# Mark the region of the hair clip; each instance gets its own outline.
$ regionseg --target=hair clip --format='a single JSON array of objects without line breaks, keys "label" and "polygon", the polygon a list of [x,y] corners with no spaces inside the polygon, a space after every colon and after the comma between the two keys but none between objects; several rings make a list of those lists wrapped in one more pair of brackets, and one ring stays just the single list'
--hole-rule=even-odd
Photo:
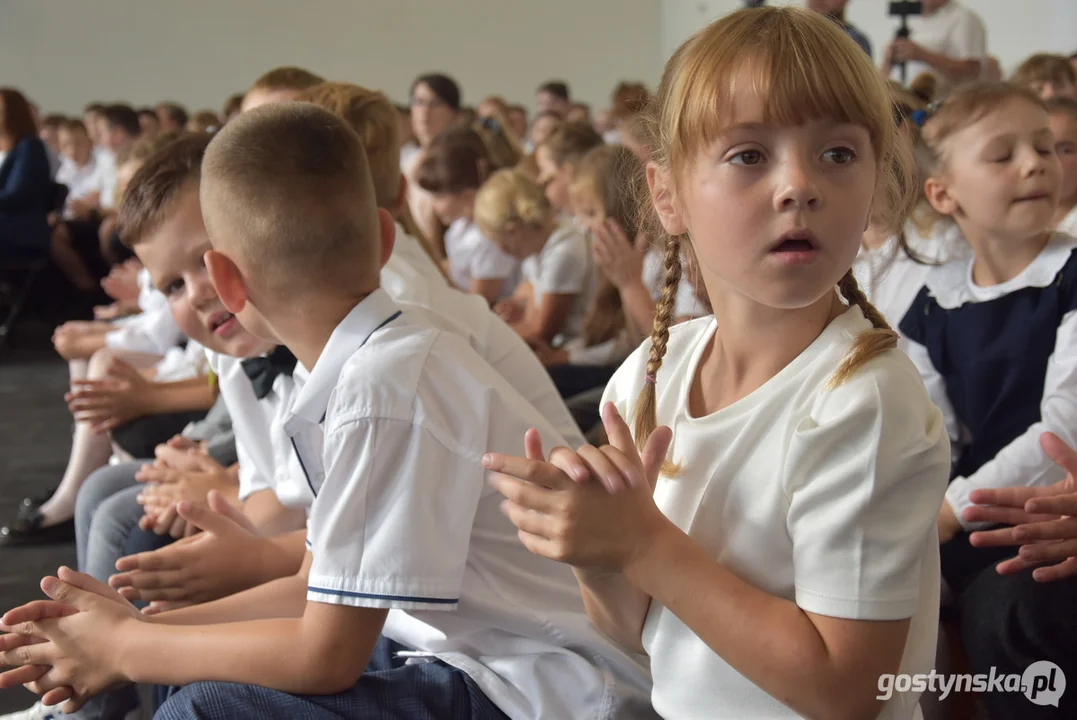
[{"label": "hair clip", "polygon": [[910,116],[912,121],[918,128],[922,128],[929,116],[928,110],[914,110]]},{"label": "hair clip", "polygon": [[481,126],[488,131],[496,135],[502,135],[502,128],[500,123],[495,118],[489,117],[481,117],[478,121]]}]

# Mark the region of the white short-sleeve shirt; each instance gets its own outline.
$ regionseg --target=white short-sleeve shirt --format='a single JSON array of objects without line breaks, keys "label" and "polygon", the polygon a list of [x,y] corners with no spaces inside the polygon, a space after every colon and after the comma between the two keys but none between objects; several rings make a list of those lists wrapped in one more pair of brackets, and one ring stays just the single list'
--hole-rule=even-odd
[{"label": "white short-sleeve shirt", "polygon": [[[755,587],[818,615],[861,620],[912,619],[899,673],[928,673],[935,663],[940,570],[936,520],[949,473],[949,444],[940,412],[931,402],[913,364],[896,349],[871,361],[833,391],[826,386],[856,336],[871,327],[858,308],[851,308],[832,322],[810,346],[769,381],[748,396],[706,417],[693,418],[687,411],[687,397],[703,351],[718,330],[714,318],[701,318],[671,328],[666,358],[657,374],[657,420],[674,431],[670,458],[682,467],[678,478],[660,478],[654,496],[661,510],[717,561]],[[794,718],[798,715],[745,678],[666,608],[653,601],[641,637],[651,659],[654,708],[666,718]],[[625,362],[607,386],[604,401],[612,401],[627,418],[644,382],[650,343],[646,343]],[[878,718],[916,718],[918,694],[906,692],[887,701]]]},{"label": "white short-sleeve shirt", "polygon": [[567,341],[577,337],[582,331],[584,323],[596,286],[596,269],[592,258],[588,237],[568,222],[560,226],[551,234],[540,252],[525,259],[521,266],[524,278],[531,284],[533,303],[538,305],[546,294],[569,294],[575,296],[560,332],[562,340]]},{"label": "white short-sleeve shirt", "polygon": [[454,284],[463,291],[470,292],[474,280],[497,279],[504,279],[499,298],[505,298],[511,295],[519,281],[519,261],[501,249],[498,245],[481,233],[477,225],[463,217],[452,223],[445,233],[444,239],[446,254],[449,264],[449,274]]},{"label": "white short-sleeve shirt", "polygon": [[[398,226],[393,253],[380,274],[383,289],[400,307],[421,318],[430,325],[456,334],[468,341],[472,348],[545,418],[570,447],[577,448],[586,441],[549,375],[525,342],[490,309],[483,298],[451,288],[415,239],[409,236]],[[286,436],[274,437],[274,448],[279,454],[275,484],[280,502],[289,507],[309,509],[314,496],[291,450],[290,440]],[[293,375],[295,386],[302,387],[306,380],[306,372],[300,365]],[[283,424],[288,405],[284,404],[274,423],[276,429]]]},{"label": "white short-sleeve shirt", "polygon": [[[695,295],[695,288],[686,274],[682,273],[675,299],[674,312],[674,318],[692,318],[710,314]],[[655,303],[661,298],[664,279],[664,261],[663,252],[656,248],[650,248],[644,257],[643,270],[643,282]],[[682,268],[684,262],[682,257]]]},{"label": "white short-sleeve shirt", "polygon": [[115,154],[106,147],[99,146],[94,149],[94,156],[95,162],[100,168],[102,180],[102,186],[100,192],[100,204],[102,209],[113,209],[120,199],[116,197],[117,181],[117,167]]},{"label": "white short-sleeve shirt", "polygon": [[[961,60],[976,59],[982,61],[986,55],[986,29],[980,17],[958,0],[950,0],[930,16],[910,16],[907,23],[910,31],[910,40],[930,51]],[[906,66],[906,82],[911,81],[923,72],[935,72],[930,65],[920,61],[909,61]],[[895,68],[892,72],[893,79],[900,79],[900,70]]]},{"label": "white short-sleeve shirt", "polygon": [[571,568],[528,553],[500,509],[501,497],[487,482],[480,458],[490,450],[521,455],[525,430],[535,426],[549,446],[563,441],[549,423],[457,335],[429,327],[399,309],[381,289],[364,299],[337,327],[295,401],[285,425],[316,496],[308,519],[308,542],[313,558],[308,581],[308,602],[392,609],[382,633],[423,655],[439,658],[468,674],[490,700],[512,718],[615,718],[654,717],[646,698],[647,674],[636,661],[601,638],[587,620]]},{"label": "white short-sleeve shirt", "polygon": [[905,225],[906,242],[919,259],[914,260],[902,250],[896,237],[891,237],[882,247],[872,250],[862,249],[853,265],[853,272],[861,288],[870,301],[883,315],[892,327],[896,329],[924,284],[926,278],[933,267],[967,256],[970,251],[958,227],[952,223],[942,223],[927,237],[921,235],[911,222]]},{"label": "white short-sleeve shirt", "polygon": [[[244,500],[256,491],[267,489],[275,490],[274,481],[278,462],[286,456],[283,448],[278,450],[276,446],[287,439],[281,431],[274,432],[273,423],[291,401],[295,391],[295,384],[292,377],[282,373],[274,379],[271,392],[261,400],[256,397],[250,381],[243,368],[241,359],[207,350],[206,355],[210,367],[217,376],[219,388],[232,421],[239,464],[239,499]],[[287,506],[284,498],[278,498]]]},{"label": "white short-sleeve shirt", "polygon": [[167,302],[119,322],[115,323],[115,329],[105,334],[105,344],[108,348],[163,356],[182,342],[184,335],[177,324]]},{"label": "white short-sleeve shirt", "polygon": [[195,341],[189,339],[185,346],[176,346],[168,349],[154,367],[154,381],[159,382],[174,382],[193,379],[206,375],[207,371],[205,348]]},{"label": "white short-sleeve shirt", "polygon": [[75,216],[71,206],[72,201],[80,200],[93,193],[102,193],[107,181],[103,164],[98,162],[92,154],[87,164],[80,167],[74,161],[65,158],[61,163],[55,177],[55,182],[68,186],[68,193],[63,212],[63,217],[68,220]]}]

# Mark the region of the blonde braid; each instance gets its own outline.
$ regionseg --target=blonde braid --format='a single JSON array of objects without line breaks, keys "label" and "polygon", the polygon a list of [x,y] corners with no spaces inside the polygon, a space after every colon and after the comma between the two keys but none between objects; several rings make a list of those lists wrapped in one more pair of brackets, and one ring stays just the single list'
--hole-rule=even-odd
[{"label": "blonde braid", "polygon": [[[634,431],[637,448],[642,451],[650,435],[657,427],[656,379],[667,348],[669,336],[669,328],[674,319],[675,303],[682,272],[680,253],[681,240],[679,236],[667,236],[664,256],[664,264],[665,270],[662,294],[655,306],[655,314],[651,338],[651,346],[644,386],[637,399],[634,417]],[[677,468],[667,460],[663,464],[663,473],[667,475],[675,474]]]},{"label": "blonde braid", "polygon": [[829,380],[828,387],[832,389],[842,384],[858,369],[871,360],[889,350],[897,347],[898,334],[893,330],[879,311],[873,306],[860,288],[851,270],[839,282],[838,287],[842,296],[849,305],[859,307],[865,316],[873,324],[873,329],[858,335],[836,371]]}]

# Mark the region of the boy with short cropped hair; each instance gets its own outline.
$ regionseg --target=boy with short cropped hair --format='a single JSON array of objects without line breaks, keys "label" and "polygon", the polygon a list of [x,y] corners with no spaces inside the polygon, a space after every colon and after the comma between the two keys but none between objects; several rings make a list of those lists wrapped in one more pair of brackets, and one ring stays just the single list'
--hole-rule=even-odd
[{"label": "boy with short cropped hair", "polygon": [[[42,586],[61,605],[49,605],[57,619],[19,624],[16,639],[0,638],[0,660],[24,666],[0,676],[0,687],[34,674],[26,665],[59,667],[79,699],[124,681],[186,685],[159,710],[158,717],[274,718],[372,716],[391,713],[400,718],[652,718],[645,670],[589,625],[572,571],[528,553],[502,512],[498,495],[486,485],[480,458],[489,450],[523,450],[523,433],[532,426],[550,446],[563,442],[549,424],[458,336],[433,329],[400,310],[378,286],[380,268],[392,252],[394,226],[388,214],[377,209],[361,142],[342,120],[307,103],[291,103],[242,114],[215,137],[203,162],[201,208],[214,248],[205,258],[219,296],[247,329],[285,342],[310,376],[292,404],[286,428],[315,497],[308,521],[308,553],[300,573],[210,604],[167,613],[150,622],[89,578],[65,571]],[[11,652],[26,635],[45,639]],[[5,615],[10,625],[32,609]],[[50,699],[67,698],[70,690],[59,690]]]}]

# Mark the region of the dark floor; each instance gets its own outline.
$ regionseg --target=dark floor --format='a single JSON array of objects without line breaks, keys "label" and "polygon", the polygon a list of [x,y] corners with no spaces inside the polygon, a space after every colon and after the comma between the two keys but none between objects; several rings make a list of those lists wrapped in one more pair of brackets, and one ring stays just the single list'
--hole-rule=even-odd
[{"label": "dark floor", "polygon": [[[6,524],[21,498],[39,494],[57,484],[65,468],[70,445],[71,418],[62,399],[67,385],[67,366],[52,350],[49,340],[52,329],[49,323],[29,320],[19,324],[0,350],[0,524]],[[74,544],[37,548],[13,549],[0,548],[0,612],[43,596],[38,586],[41,577],[55,572],[61,564],[74,565],[75,555]],[[28,707],[37,698],[21,688],[0,691],[0,714]]]}]

